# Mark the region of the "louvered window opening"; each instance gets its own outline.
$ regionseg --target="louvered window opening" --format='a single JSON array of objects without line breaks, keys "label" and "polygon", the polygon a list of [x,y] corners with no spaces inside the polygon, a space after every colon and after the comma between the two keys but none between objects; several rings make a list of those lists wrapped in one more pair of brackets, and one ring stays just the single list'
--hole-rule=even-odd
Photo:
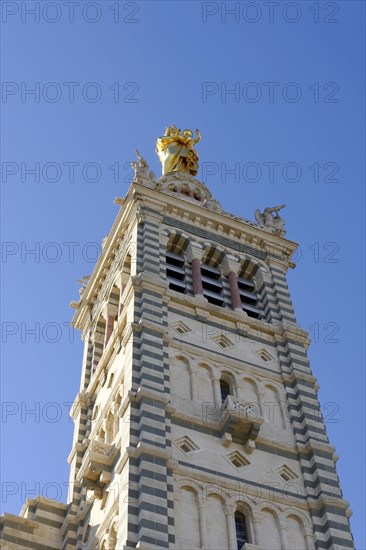
[{"label": "louvered window opening", "polygon": [[185,293],[186,291],[186,281],[185,262],[183,256],[182,256],[168,252],[166,254],[166,272],[167,280],[169,284],[169,288],[178,292]]},{"label": "louvered window opening", "polygon": [[255,291],[255,286],[253,282],[247,279],[238,276],[237,280],[241,299],[242,309],[251,317],[255,318],[259,318],[260,314],[260,311],[258,307],[258,302],[257,295]]},{"label": "louvered window opening", "polygon": [[223,290],[221,278],[221,273],[219,269],[202,263],[201,268],[201,277],[203,290],[203,294],[209,302],[216,305],[223,306],[224,302]]}]

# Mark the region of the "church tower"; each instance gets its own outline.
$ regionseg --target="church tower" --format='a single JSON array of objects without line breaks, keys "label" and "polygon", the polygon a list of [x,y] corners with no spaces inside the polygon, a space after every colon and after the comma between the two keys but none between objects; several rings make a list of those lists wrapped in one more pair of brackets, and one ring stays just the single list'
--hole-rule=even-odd
[{"label": "church tower", "polygon": [[308,334],[297,325],[285,277],[297,245],[285,237],[284,222],[279,213],[283,205],[257,213],[255,222],[225,212],[204,184],[196,179],[198,157],[192,132],[170,127],[156,145],[163,167],[163,176],[158,180],[140,154],[134,166],[135,178],[125,198],[115,199],[121,210],[104,242],[102,253],[91,276],[84,282],[79,301],[71,304],[76,309],[72,325],[80,330],[85,344],[80,389],[71,411],[76,426],[70,456],[70,490],[67,504],[52,502],[40,497],[26,501],[19,517],[7,514],[2,519],[2,545],[3,549],[101,550],[208,549],[217,550],[302,550],[355,548],[349,525],[350,510],[342,495],[335,466],[337,455],[328,440],[317,396],[318,387],[307,360]]}]

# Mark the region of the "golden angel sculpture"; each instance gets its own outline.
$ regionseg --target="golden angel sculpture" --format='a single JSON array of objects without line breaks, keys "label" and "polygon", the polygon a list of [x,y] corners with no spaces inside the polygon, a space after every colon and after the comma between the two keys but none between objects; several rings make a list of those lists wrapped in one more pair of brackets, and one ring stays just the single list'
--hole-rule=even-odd
[{"label": "golden angel sculpture", "polygon": [[199,130],[195,131],[197,136],[194,140],[192,131],[187,129],[182,132],[175,126],[170,126],[166,128],[164,136],[157,138],[156,147],[156,151],[162,164],[162,174],[164,175],[170,172],[184,172],[196,177],[198,170],[198,155],[194,147],[196,143],[200,142],[201,136]]}]

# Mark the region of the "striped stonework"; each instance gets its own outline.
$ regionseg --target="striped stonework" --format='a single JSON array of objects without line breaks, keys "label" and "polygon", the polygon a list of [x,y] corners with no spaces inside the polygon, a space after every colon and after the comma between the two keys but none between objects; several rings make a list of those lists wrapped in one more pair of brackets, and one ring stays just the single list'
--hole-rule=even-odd
[{"label": "striped stonework", "polygon": [[[300,334],[292,330],[285,341],[277,342],[277,350],[286,380],[292,381],[285,384],[288,402],[288,409],[300,453],[301,466],[313,523],[316,548],[354,548],[347,512],[347,506],[343,501],[334,459],[334,449],[330,446],[317,396],[317,392],[304,346],[300,339],[295,337]],[[285,277],[285,272],[272,264],[271,269],[283,321],[297,326],[292,304]]]},{"label": "striped stonework", "polygon": [[104,243],[100,257],[75,307],[73,326],[81,330],[85,344],[80,389],[70,412],[76,425],[70,455],[70,486],[67,505],[41,499],[28,500],[19,517],[6,514],[1,521],[1,537],[4,549],[69,550],[156,550],[165,548],[180,550],[236,550],[243,541],[236,535],[240,523],[247,550],[302,550],[355,548],[349,525],[350,509],[342,494],[335,464],[337,456],[327,437],[317,393],[318,388],[307,358],[308,335],[297,323],[285,277],[297,245],[283,236],[224,211],[203,184],[187,174],[171,173],[156,181],[150,175],[137,176],[124,199],[115,200],[122,207]]},{"label": "striped stonework", "polygon": [[170,430],[166,422],[166,406],[169,394],[169,364],[164,342],[164,334],[167,328],[167,308],[164,295],[166,286],[163,282],[161,276],[165,271],[164,262],[160,261],[159,223],[146,212],[138,226],[138,248],[137,269],[135,285],[135,298],[134,321],[139,328],[134,334],[133,345],[132,387],[136,396],[130,426],[131,448],[129,484],[132,488],[134,499],[128,508],[129,526],[128,542],[132,546],[140,545],[152,548],[170,548],[171,529],[168,523],[168,503],[172,488],[167,468],[167,460],[170,455]]},{"label": "striped stonework", "polygon": [[35,500],[28,499],[19,516],[9,514],[5,514],[1,519],[1,547],[5,549],[18,548],[28,548],[36,550],[45,550],[46,547],[52,550],[57,550],[62,548],[62,542],[61,529],[67,513],[67,507],[65,504],[57,503],[38,497]]}]

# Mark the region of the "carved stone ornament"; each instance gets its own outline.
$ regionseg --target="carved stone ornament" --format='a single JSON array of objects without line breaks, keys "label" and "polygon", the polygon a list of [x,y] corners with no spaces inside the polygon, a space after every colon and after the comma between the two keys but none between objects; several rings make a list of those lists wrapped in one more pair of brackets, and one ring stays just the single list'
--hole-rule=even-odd
[{"label": "carved stone ornament", "polygon": [[258,208],[255,212],[255,217],[259,226],[270,231],[272,233],[281,236],[286,234],[284,228],[285,224],[285,220],[279,215],[279,211],[286,206],[282,204],[274,207],[266,207],[262,213]]},{"label": "carved stone ornament", "polygon": [[148,163],[141,155],[137,149],[135,151],[137,157],[137,161],[132,162],[131,165],[135,173],[134,182],[135,182],[139,179],[155,182],[156,178],[155,173],[151,171]]}]

